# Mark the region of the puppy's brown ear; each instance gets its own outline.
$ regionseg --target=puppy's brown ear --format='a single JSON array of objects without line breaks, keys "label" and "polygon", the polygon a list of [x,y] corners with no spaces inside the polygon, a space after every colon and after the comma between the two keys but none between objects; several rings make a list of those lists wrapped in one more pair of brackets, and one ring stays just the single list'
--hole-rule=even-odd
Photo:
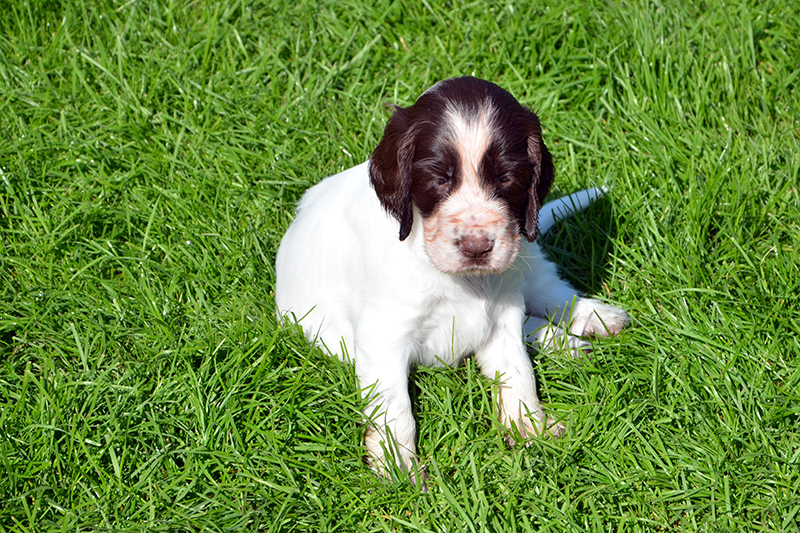
[{"label": "puppy's brown ear", "polygon": [[538,218],[540,209],[551,187],[554,176],[554,169],[551,156],[541,137],[541,129],[537,117],[531,113],[533,117],[531,130],[528,136],[528,156],[534,167],[532,178],[528,193],[528,202],[526,210],[525,229],[525,235],[529,242],[534,242],[539,234]]},{"label": "puppy's brown ear", "polygon": [[383,208],[400,222],[399,237],[401,241],[406,239],[410,233],[413,221],[413,213],[411,199],[411,168],[414,156],[414,136],[411,125],[411,121],[406,110],[395,105],[395,112],[387,124],[382,138],[372,155],[369,167],[370,180]]}]

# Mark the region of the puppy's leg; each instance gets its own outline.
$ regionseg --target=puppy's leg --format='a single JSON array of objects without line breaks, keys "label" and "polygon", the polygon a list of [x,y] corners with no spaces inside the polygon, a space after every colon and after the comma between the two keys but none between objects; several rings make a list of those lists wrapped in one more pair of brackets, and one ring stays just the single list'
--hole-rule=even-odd
[{"label": "puppy's leg", "polygon": [[[535,344],[539,350],[569,350],[574,357],[582,357],[592,349],[590,343],[570,334],[571,317],[573,304],[581,301],[580,295],[570,284],[559,277],[556,265],[547,259],[537,244],[533,243],[528,247],[529,253],[526,260],[522,287],[526,310],[530,316],[525,323],[525,337]],[[578,336],[583,332],[575,332]]]},{"label": "puppy's leg", "polygon": [[[387,466],[393,462],[403,471],[408,473],[414,483],[424,488],[425,474],[417,467],[415,442],[416,430],[408,388],[409,367],[408,356],[400,351],[394,354],[390,348],[390,343],[386,343],[382,352],[360,350],[356,352],[356,369],[361,384],[363,397],[370,399],[365,412],[367,420],[367,428],[365,434],[365,443],[368,463],[380,475],[388,477]],[[368,355],[379,352],[379,356]]]},{"label": "puppy's leg", "polygon": [[488,342],[474,356],[484,375],[492,380],[499,376],[500,383],[498,393],[498,410],[500,420],[510,431],[506,439],[509,445],[514,445],[516,433],[525,438],[535,435],[557,437],[565,430],[563,425],[546,416],[539,401],[536,391],[536,383],[530,360],[520,334],[520,326],[524,315],[520,301],[518,305],[509,305],[498,316],[494,324]]},{"label": "puppy's leg", "polygon": [[[559,277],[556,266],[547,259],[537,243],[532,243],[528,248],[525,265],[523,287],[526,310],[530,315],[548,319],[573,335],[584,336],[602,336],[615,335],[628,324],[630,320],[626,312],[621,309],[603,303],[597,300],[583,298],[570,284]],[[546,328],[536,333],[536,338],[542,347],[549,347],[555,339],[564,334],[556,330],[549,335]],[[576,344],[572,339],[568,339],[569,345]],[[534,329],[526,328],[526,333],[531,333]]]},{"label": "puppy's leg", "polygon": [[409,395],[407,390],[383,391],[372,398],[365,412],[368,418],[364,441],[367,453],[368,464],[378,473],[385,477],[389,477],[387,466],[393,462],[404,472],[409,475],[413,483],[425,489],[426,475],[417,464],[415,440],[416,433]]}]

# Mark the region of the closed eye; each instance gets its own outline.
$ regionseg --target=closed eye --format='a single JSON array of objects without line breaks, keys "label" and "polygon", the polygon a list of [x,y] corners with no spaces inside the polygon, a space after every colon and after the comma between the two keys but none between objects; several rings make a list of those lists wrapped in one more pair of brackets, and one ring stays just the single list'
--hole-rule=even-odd
[{"label": "closed eye", "polygon": [[443,187],[450,185],[454,179],[454,170],[448,170],[443,173],[439,174],[436,180],[436,184]]}]

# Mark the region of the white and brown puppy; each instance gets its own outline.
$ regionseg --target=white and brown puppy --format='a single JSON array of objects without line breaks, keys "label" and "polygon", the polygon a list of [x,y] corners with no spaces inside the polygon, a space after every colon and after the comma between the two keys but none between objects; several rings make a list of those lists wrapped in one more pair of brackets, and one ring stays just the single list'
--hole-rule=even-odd
[{"label": "white and brown puppy", "polygon": [[341,358],[354,361],[359,381],[371,400],[365,414],[372,419],[364,440],[372,466],[383,473],[388,459],[413,474],[415,470],[415,427],[408,389],[409,370],[415,365],[456,365],[471,353],[486,377],[499,380],[498,409],[502,423],[524,435],[559,435],[565,427],[545,416],[537,396],[535,380],[525,343],[526,335],[542,349],[565,345],[580,356],[589,344],[576,336],[615,334],[630,321],[625,311],[582,297],[557,274],[534,240],[551,225],[557,209],[565,213],[586,207],[600,192],[592,189],[541,207],[554,177],[551,157],[543,142],[538,116],[521,106],[508,92],[489,82],[465,76],[436,83],[407,109],[397,107],[371,160],[322,181],[303,196],[295,220],[283,238],[277,257],[276,299],[280,314],[297,317],[307,337]]}]

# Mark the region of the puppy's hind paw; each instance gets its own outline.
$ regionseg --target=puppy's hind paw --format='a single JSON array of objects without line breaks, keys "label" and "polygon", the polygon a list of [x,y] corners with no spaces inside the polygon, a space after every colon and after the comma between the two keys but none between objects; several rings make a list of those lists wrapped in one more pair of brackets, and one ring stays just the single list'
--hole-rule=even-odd
[{"label": "puppy's hind paw", "polygon": [[572,317],[573,321],[569,331],[574,335],[587,336],[612,336],[617,334],[630,323],[630,317],[624,310],[593,299],[582,299],[577,303]]}]

